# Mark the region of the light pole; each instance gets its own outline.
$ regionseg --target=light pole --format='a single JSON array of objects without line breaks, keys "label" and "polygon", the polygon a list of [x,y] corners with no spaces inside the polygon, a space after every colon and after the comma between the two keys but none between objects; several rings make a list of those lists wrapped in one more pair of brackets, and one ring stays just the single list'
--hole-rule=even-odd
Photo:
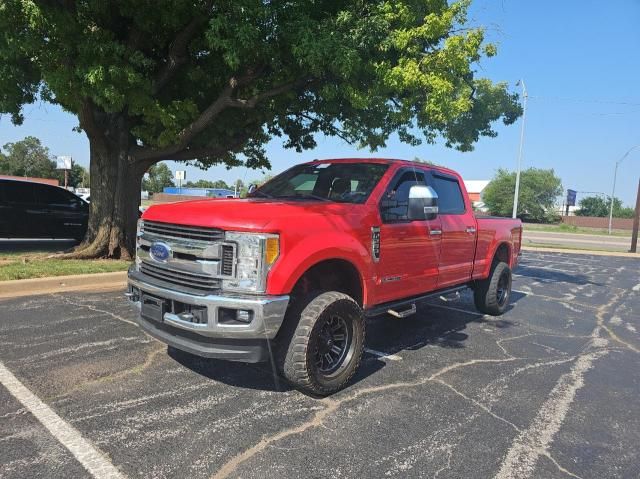
[{"label": "light pole", "polygon": [[518,163],[516,178],[514,197],[512,217],[514,220],[517,216],[517,212],[519,191],[520,181],[521,165],[523,150],[526,114],[526,109],[528,96],[524,80],[519,80],[516,85],[517,86],[521,84],[523,93],[523,112],[521,128],[520,144],[519,148]]},{"label": "light pole", "polygon": [[627,151],[620,159],[616,161],[614,171],[614,175],[613,182],[612,191],[610,199],[610,208],[608,228],[608,234],[610,235],[612,232],[612,219],[614,200],[615,190],[617,175],[617,170],[620,163],[635,149],[640,148],[640,144],[634,146]]}]

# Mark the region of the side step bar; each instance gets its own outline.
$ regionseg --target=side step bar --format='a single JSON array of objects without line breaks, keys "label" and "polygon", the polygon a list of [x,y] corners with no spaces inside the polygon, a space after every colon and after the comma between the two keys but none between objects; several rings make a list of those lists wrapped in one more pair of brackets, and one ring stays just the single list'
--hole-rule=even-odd
[{"label": "side step bar", "polygon": [[366,317],[373,317],[385,314],[390,314],[395,317],[402,318],[409,316],[415,313],[417,309],[416,304],[420,302],[436,296],[444,296],[461,291],[469,287],[471,283],[458,286],[437,290],[423,295],[411,297],[396,301],[376,305],[366,309],[365,314]]},{"label": "side step bar", "polygon": [[417,308],[415,304],[416,303],[412,303],[409,309],[402,311],[399,312],[393,309],[388,309],[387,313],[397,318],[401,319],[407,317],[416,313],[417,312]]}]

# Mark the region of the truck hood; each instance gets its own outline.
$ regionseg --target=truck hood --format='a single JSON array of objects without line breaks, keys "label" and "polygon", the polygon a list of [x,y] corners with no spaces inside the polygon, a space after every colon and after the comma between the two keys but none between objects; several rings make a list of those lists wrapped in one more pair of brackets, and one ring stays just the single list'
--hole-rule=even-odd
[{"label": "truck hood", "polygon": [[314,216],[325,217],[329,215],[343,215],[351,213],[361,205],[305,200],[280,201],[269,199],[210,199],[189,201],[150,206],[141,217],[145,220],[184,225],[219,228],[227,230],[268,232],[280,229],[281,225],[294,221],[302,216]]}]

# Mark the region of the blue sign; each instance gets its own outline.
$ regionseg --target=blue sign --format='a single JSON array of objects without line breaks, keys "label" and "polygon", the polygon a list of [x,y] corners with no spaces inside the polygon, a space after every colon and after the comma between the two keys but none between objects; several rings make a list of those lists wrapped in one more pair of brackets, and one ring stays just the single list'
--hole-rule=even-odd
[{"label": "blue sign", "polygon": [[166,262],[172,255],[172,251],[170,246],[165,243],[161,242],[154,242],[150,248],[150,256],[155,260],[159,262]]},{"label": "blue sign", "polygon": [[576,196],[577,192],[575,190],[569,189],[567,190],[567,194],[566,205],[569,206],[575,206],[576,202]]}]

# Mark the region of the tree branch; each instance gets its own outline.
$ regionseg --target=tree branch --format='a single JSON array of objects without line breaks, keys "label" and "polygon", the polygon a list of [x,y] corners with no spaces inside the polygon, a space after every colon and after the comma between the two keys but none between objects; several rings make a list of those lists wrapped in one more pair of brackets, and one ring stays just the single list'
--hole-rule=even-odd
[{"label": "tree branch", "polygon": [[134,150],[131,156],[134,161],[170,158],[188,148],[191,141],[210,124],[212,120],[228,107],[245,108],[253,108],[258,102],[282,93],[308,81],[303,79],[277,86],[247,100],[232,99],[232,96],[237,87],[247,85],[261,74],[263,69],[249,69],[242,77],[232,77],[223,89],[217,99],[210,104],[193,122],[179,133],[176,143],[168,147],[158,149],[146,148],[141,148]]},{"label": "tree branch", "polygon": [[321,127],[326,128],[331,131],[331,133],[344,141],[350,145],[354,144],[356,140],[355,139],[351,139],[340,129],[335,126],[329,122],[323,121],[317,118],[310,116],[305,113],[300,113],[300,116],[309,120],[310,121],[318,123]]},{"label": "tree branch", "polygon": [[227,106],[235,108],[248,109],[255,108],[256,104],[266,99],[273,97],[291,90],[298,86],[301,86],[309,80],[305,79],[300,79],[295,81],[279,85],[272,88],[271,89],[247,99],[231,98],[227,101]]},{"label": "tree branch", "polygon": [[[206,23],[208,18],[205,14],[193,18],[177,35],[170,46],[166,62],[160,70],[152,83],[152,94],[155,96],[162,90],[175,74],[179,67],[186,63],[188,59],[187,50],[188,44],[198,31],[201,26]],[[212,2],[208,2],[205,8],[208,10],[211,8]]]}]

